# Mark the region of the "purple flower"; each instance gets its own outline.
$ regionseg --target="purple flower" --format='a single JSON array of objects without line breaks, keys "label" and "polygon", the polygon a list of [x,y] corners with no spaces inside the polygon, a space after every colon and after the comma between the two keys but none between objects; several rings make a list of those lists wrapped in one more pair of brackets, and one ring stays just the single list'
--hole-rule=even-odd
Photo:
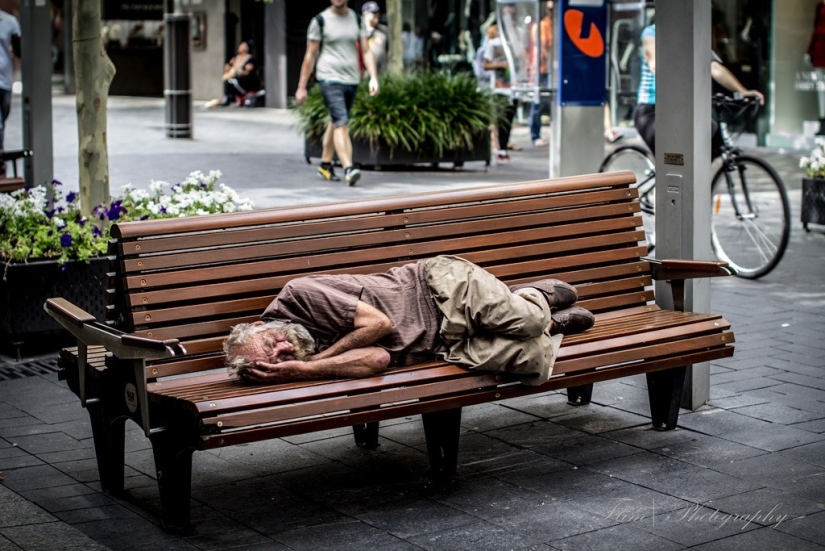
[{"label": "purple flower", "polygon": [[73,192],[69,192],[66,197],[66,201],[69,203],[73,203],[77,197],[77,193]]},{"label": "purple flower", "polygon": [[60,243],[63,248],[68,248],[72,246],[73,240],[72,235],[69,233],[63,233],[60,238]]},{"label": "purple flower", "polygon": [[99,226],[95,225],[93,225],[92,229],[92,233],[94,237],[100,237],[104,234],[103,233]]},{"label": "purple flower", "polygon": [[55,208],[50,210],[47,210],[44,212],[47,217],[47,218],[52,219],[56,212]]},{"label": "purple flower", "polygon": [[126,208],[122,206],[122,200],[119,200],[112,203],[109,209],[106,213],[107,218],[111,221],[117,221],[121,216],[127,212]]},{"label": "purple flower", "polygon": [[160,213],[165,214],[167,213],[167,208],[166,210],[165,206],[160,206],[159,211]]},{"label": "purple flower", "polygon": [[55,179],[52,180],[52,185],[55,186],[59,186],[63,185],[62,182],[59,181]]}]

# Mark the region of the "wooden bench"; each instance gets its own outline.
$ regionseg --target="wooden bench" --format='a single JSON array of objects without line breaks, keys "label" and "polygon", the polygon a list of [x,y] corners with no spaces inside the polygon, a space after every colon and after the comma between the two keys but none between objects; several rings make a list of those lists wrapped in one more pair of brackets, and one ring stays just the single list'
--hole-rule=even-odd
[{"label": "wooden bench", "polygon": [[[455,474],[461,407],[565,388],[571,404],[588,404],[593,383],[647,372],[653,426],[665,430],[676,426],[686,365],[732,356],[734,339],[727,322],[719,315],[662,310],[653,303],[652,280],[671,279],[676,305],[682,305],[683,279],[729,274],[720,262],[647,261],[637,197],[630,171],[445,192],[242,213],[117,224],[111,230],[108,325],[58,298],[48,301],[45,308],[80,339],[78,347],[60,352],[61,372],[90,414],[102,487],[120,493],[124,485],[124,424],[128,418],[142,426],[153,445],[165,527],[182,530],[188,526],[192,452],[352,425],[359,445],[377,446],[379,421],[421,413],[433,477],[444,479]],[[222,340],[235,323],[254,321],[288,280],[312,273],[371,273],[437,254],[456,254],[480,265],[510,284],[554,276],[577,285],[581,304],[597,313],[597,323],[589,332],[565,338],[551,379],[541,387],[524,386],[505,374],[474,372],[435,361],[391,370],[371,379],[316,381],[267,386],[234,381],[223,367]]]},{"label": "wooden bench", "polygon": [[25,187],[26,183],[24,179],[19,177],[16,161],[19,159],[31,156],[32,152],[29,150],[5,150],[0,155],[0,160],[4,165],[8,161],[12,161],[13,172],[13,176],[0,176],[0,192],[11,192]]}]

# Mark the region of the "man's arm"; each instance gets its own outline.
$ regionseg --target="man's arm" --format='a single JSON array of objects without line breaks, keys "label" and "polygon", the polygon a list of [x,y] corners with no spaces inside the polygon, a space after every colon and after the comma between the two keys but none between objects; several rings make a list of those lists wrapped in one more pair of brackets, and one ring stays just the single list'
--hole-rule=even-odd
[{"label": "man's arm", "polygon": [[256,362],[254,367],[243,370],[243,377],[253,382],[282,383],[301,380],[311,380],[341,378],[360,378],[372,376],[385,371],[390,361],[390,354],[385,350],[378,347],[367,347],[348,351],[333,357],[316,360],[290,360],[272,364],[261,362]]},{"label": "man's arm", "polygon": [[369,89],[370,95],[376,95],[379,91],[379,87],[377,77],[377,65],[373,54],[369,46],[367,38],[362,36],[360,39],[360,45],[365,67],[370,76]]},{"label": "man's arm", "polygon": [[301,105],[306,101],[307,93],[306,87],[310,77],[315,67],[320,48],[320,41],[307,40],[307,46],[301,69],[298,87],[295,95],[297,104]]},{"label": "man's arm", "polygon": [[655,41],[655,37],[651,36],[648,36],[642,39],[643,52],[644,58],[649,67],[651,71],[655,76],[656,73],[656,62]]},{"label": "man's arm", "polygon": [[392,323],[387,316],[375,308],[359,300],[356,305],[352,331],[341,338],[324,351],[312,356],[307,360],[320,360],[340,355],[347,351],[369,347],[391,332],[393,328]]},{"label": "man's arm", "polygon": [[727,89],[733,92],[738,92],[746,96],[754,96],[758,98],[760,105],[764,105],[764,95],[757,90],[748,90],[742,84],[726,67],[715,61],[711,61],[711,75],[714,80]]}]

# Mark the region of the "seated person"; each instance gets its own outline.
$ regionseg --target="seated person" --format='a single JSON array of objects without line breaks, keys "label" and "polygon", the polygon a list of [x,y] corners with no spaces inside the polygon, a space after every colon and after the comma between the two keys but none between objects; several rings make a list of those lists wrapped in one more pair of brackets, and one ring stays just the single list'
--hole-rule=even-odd
[{"label": "seated person", "polygon": [[439,256],[370,275],[314,275],[291,280],[261,315],[262,321],[234,326],[224,345],[229,368],[248,381],[280,383],[297,380],[371,376],[384,371],[389,365],[409,365],[438,358],[470,369],[512,372],[525,384],[538,385],[548,380],[563,335],[588,330],[595,322],[591,312],[573,305],[579,296],[573,286],[551,279],[509,287],[482,268],[456,256]]},{"label": "seated person", "polygon": [[224,68],[223,80],[224,96],[220,102],[220,106],[227,106],[232,102],[244,97],[248,92],[258,92],[261,88],[261,84],[257,69],[257,60],[250,52],[249,42],[245,41],[238,46],[237,54],[228,61]]}]

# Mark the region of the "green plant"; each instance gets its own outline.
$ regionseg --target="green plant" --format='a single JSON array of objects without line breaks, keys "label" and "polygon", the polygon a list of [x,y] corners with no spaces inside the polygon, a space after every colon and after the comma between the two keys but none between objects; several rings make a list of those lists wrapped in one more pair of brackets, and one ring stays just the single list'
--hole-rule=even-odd
[{"label": "green plant", "polygon": [[[409,75],[385,75],[380,78],[380,94],[369,96],[366,82],[361,83],[351,111],[349,126],[352,137],[373,143],[382,139],[391,150],[402,149],[414,152],[433,152],[439,156],[450,150],[471,150],[476,139],[487,132],[488,128],[497,120],[499,110],[495,95],[488,90],[479,88],[477,80],[470,74],[451,75],[444,72],[425,72]],[[306,103],[298,108],[301,131],[310,139],[320,139],[328,124],[328,114],[322,99],[319,85],[310,90]]]},{"label": "green plant", "polygon": [[105,228],[113,221],[129,221],[195,215],[252,209],[252,203],[239,197],[236,192],[218,181],[221,176],[220,171],[213,171],[206,175],[198,171],[190,174],[183,182],[173,185],[163,182],[152,182],[149,192],[126,186],[123,197],[114,199],[109,205],[99,205],[93,209],[93,215],[90,219],[82,215],[77,193],[73,192],[63,195],[60,181],[53,181],[54,197],[49,202],[45,185],[22,189],[9,194],[0,194],[0,259],[18,261],[39,258],[54,259],[63,264],[70,260],[86,261],[106,252],[108,244]]}]

